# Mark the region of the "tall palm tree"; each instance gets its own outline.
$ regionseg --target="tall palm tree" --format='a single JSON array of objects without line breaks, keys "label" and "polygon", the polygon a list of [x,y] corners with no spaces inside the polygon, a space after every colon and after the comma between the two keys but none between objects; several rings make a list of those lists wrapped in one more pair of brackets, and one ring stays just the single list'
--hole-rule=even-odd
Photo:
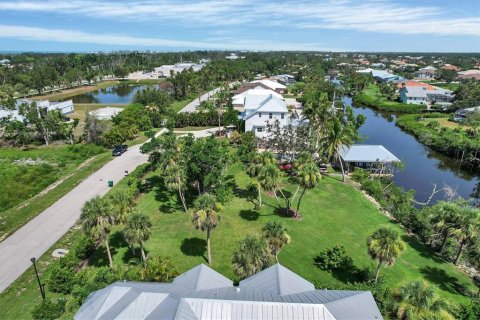
[{"label": "tall palm tree", "polygon": [[454,318],[451,314],[446,311],[447,305],[444,301],[438,298],[434,288],[423,281],[418,280],[407,284],[402,287],[396,297],[399,302],[397,307],[397,311],[396,313],[399,320],[423,320],[428,319],[449,320]]},{"label": "tall palm tree", "polygon": [[[303,187],[303,190],[301,194],[297,205],[297,209],[295,214],[298,216],[301,203],[307,188],[312,190],[318,183],[322,177],[319,170],[318,166],[312,161],[308,161],[299,166],[297,173],[297,179],[299,183],[299,187]],[[298,192],[298,187],[297,190]]]},{"label": "tall palm tree", "polygon": [[97,196],[96,196],[85,203],[82,208],[80,218],[84,231],[100,241],[105,243],[110,267],[113,267],[113,263],[108,238],[112,225],[114,222],[114,217],[109,202]]},{"label": "tall palm tree", "polygon": [[217,203],[215,196],[208,194],[202,194],[196,199],[195,204],[195,210],[191,216],[191,220],[195,228],[207,232],[207,241],[208,263],[210,265],[212,264],[211,247],[211,242],[210,240],[211,232],[218,224],[221,218],[221,214],[220,213],[222,209],[221,205]]},{"label": "tall palm tree", "polygon": [[130,213],[132,212],[134,204],[134,199],[132,195],[126,191],[118,191],[110,195],[109,199],[113,210],[114,218],[116,223],[125,223]]},{"label": "tall palm tree", "polygon": [[263,226],[262,230],[263,234],[262,233],[262,238],[266,240],[270,249],[271,253],[275,256],[276,261],[278,262],[278,254],[284,246],[290,242],[290,236],[286,233],[287,229],[282,223],[275,221],[269,221]]},{"label": "tall palm tree", "polygon": [[400,239],[400,235],[398,231],[390,228],[382,227],[377,230],[367,239],[368,251],[372,258],[378,260],[378,264],[375,275],[375,282],[377,282],[380,269],[383,263],[387,266],[392,266],[395,262],[399,255],[404,251],[405,247],[404,242]]},{"label": "tall palm tree", "polygon": [[151,230],[152,224],[150,221],[149,217],[139,213],[133,213],[127,220],[125,228],[123,232],[125,240],[130,246],[134,246],[136,244],[140,247],[141,255],[143,263],[145,264],[146,258],[144,248],[144,244],[149,238],[151,234]]},{"label": "tall palm tree", "polygon": [[480,210],[475,208],[465,206],[462,209],[455,224],[455,228],[451,232],[453,236],[457,239],[459,245],[456,256],[454,260],[454,264],[457,265],[462,253],[465,246],[471,243],[480,236]]},{"label": "tall palm tree", "polygon": [[441,237],[439,251],[442,251],[445,245],[448,238],[455,227],[455,223],[458,219],[460,208],[456,203],[440,201],[436,204],[428,209],[430,213],[430,221],[436,234]]},{"label": "tall palm tree", "polygon": [[343,163],[339,155],[339,150],[342,145],[349,146],[353,143],[351,127],[343,122],[341,114],[331,119],[326,141],[327,147],[327,152],[329,160],[332,161],[336,157],[339,161],[342,173],[342,181],[345,182],[345,172],[343,167]]},{"label": "tall palm tree", "polygon": [[248,277],[272,265],[274,259],[268,246],[268,244],[265,239],[255,236],[249,235],[239,242],[239,247],[234,252],[232,258],[232,262],[234,273],[242,278]]},{"label": "tall palm tree", "polygon": [[[275,165],[276,162],[275,157],[272,152],[266,151],[262,153],[256,153],[252,160],[247,167],[247,172],[251,178],[258,178],[262,168],[268,165]],[[258,195],[259,207],[262,207],[261,188],[260,180],[257,179],[257,187]]]},{"label": "tall palm tree", "polygon": [[166,166],[164,170],[164,179],[167,189],[173,191],[177,191],[183,207],[186,213],[188,210],[185,198],[186,179],[185,170],[182,165],[180,165],[176,160],[171,159]]},{"label": "tall palm tree", "polygon": [[267,192],[273,192],[278,205],[280,208],[280,203],[276,192],[279,187],[281,173],[279,169],[275,164],[269,164],[261,168],[258,178],[258,181],[261,188]]}]

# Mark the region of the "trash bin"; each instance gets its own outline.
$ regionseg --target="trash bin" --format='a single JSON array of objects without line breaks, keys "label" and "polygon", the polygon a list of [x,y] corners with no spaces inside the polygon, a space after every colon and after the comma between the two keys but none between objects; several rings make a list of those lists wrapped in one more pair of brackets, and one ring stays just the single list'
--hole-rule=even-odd
[{"label": "trash bin", "polygon": [[108,186],[111,187],[113,187],[113,180],[109,180],[108,182]]}]

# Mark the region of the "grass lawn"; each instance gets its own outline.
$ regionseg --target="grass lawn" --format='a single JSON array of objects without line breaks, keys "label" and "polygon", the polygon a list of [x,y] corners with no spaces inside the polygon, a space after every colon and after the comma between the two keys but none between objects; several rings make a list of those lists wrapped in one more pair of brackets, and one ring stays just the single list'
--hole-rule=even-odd
[{"label": "grass lawn", "polygon": [[458,127],[465,128],[469,127],[468,126],[460,125],[459,123],[451,121],[446,117],[447,118],[426,118],[419,122],[426,125],[430,122],[432,121],[436,121],[439,122],[441,127],[446,127],[452,129],[454,129]]},{"label": "grass lawn", "polygon": [[175,128],[174,131],[175,132],[195,131],[197,131],[214,128],[216,127],[208,126],[201,126],[197,127],[193,126],[186,126],[188,127],[179,128]]},{"label": "grass lawn", "polygon": [[368,106],[376,109],[393,112],[417,113],[422,107],[422,106],[411,104],[406,104],[394,101],[390,101],[384,96],[380,92],[379,87],[375,84],[370,84],[369,86],[354,96],[354,102],[358,104]]},{"label": "grass lawn", "polygon": [[[330,288],[356,280],[353,272],[341,273],[332,273],[320,270],[314,264],[314,259],[323,249],[339,244],[345,246],[347,253],[352,257],[357,270],[371,265],[372,261],[367,253],[366,237],[380,226],[385,225],[401,230],[407,248],[393,268],[385,268],[380,272],[386,282],[396,287],[404,282],[422,278],[438,286],[442,296],[457,301],[463,300],[459,292],[461,286],[474,287],[470,279],[450,264],[444,262],[434,256],[433,252],[411,237],[407,236],[403,230],[383,215],[359,192],[352,185],[340,183],[336,178],[325,177],[315,190],[307,191],[300,210],[303,219],[298,221],[276,215],[276,201],[271,197],[264,196],[265,206],[256,212],[252,203],[248,201],[246,188],[250,179],[243,172],[240,165],[234,165],[228,171],[236,182],[236,197],[226,204],[221,222],[212,233],[213,268],[230,278],[235,279],[231,265],[232,252],[237,246],[238,241],[248,234],[260,233],[261,228],[268,220],[280,220],[285,223],[292,240],[281,253],[279,257],[281,263],[307,279],[313,282],[320,288]],[[206,249],[205,233],[194,229],[187,214],[182,211],[177,199],[176,193],[171,193],[162,188],[161,177],[151,173],[147,180],[152,187],[150,191],[141,196],[138,202],[138,210],[151,218],[153,225],[151,238],[146,243],[147,252],[171,257],[181,273],[201,263],[205,263]],[[110,240],[115,264],[127,263],[132,257],[122,236],[121,228],[113,228]],[[104,248],[99,248],[90,260],[91,266],[100,266],[107,265],[107,257]],[[294,187],[285,180],[285,187],[290,192],[294,193]]]},{"label": "grass lawn", "polygon": [[180,100],[182,101],[177,101],[173,102],[171,106],[173,111],[176,113],[180,111],[182,109],[194,99],[189,99]]},{"label": "grass lawn", "polygon": [[[99,147],[93,147],[89,153],[86,146],[74,146],[78,149],[63,145],[61,146],[39,147],[38,149],[26,151],[14,148],[0,150],[0,172],[0,203],[2,207],[0,215],[0,239],[13,232],[56,201],[84,179],[111,159],[110,153]],[[45,188],[58,181],[62,181],[49,191],[44,193]],[[26,160],[40,161],[36,164],[24,164]],[[93,158],[82,167],[78,166],[93,156]]]}]

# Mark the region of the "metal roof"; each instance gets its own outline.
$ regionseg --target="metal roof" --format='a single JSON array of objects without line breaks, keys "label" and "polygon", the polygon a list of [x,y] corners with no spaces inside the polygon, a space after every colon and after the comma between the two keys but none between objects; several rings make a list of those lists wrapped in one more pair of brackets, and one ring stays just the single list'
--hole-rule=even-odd
[{"label": "metal roof", "polygon": [[[232,286],[231,281],[204,265],[198,266],[177,277],[172,283],[117,282],[91,294],[74,317],[75,320],[94,319],[258,319],[317,319],[321,320],[348,319],[383,319],[370,292],[362,291],[314,290],[313,285],[284,267],[277,264],[241,282],[239,287]],[[209,289],[196,289],[200,283]],[[212,281],[213,285],[208,285],[207,281]],[[273,285],[268,283],[274,281]]]},{"label": "metal roof", "polygon": [[394,155],[384,147],[381,145],[356,145],[348,146],[342,145],[339,149],[339,154],[342,159],[347,162],[400,162],[400,160]]}]

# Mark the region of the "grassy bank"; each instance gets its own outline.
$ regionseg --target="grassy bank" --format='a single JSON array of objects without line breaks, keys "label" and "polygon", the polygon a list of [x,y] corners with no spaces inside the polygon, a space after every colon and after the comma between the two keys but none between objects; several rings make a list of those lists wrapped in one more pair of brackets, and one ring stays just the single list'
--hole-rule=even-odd
[{"label": "grassy bank", "polygon": [[356,104],[366,106],[383,111],[405,113],[418,113],[422,108],[422,106],[413,104],[406,104],[398,102],[392,101],[387,100],[387,98],[381,94],[377,85],[376,84],[372,84],[360,92],[356,94],[353,98],[353,102]]},{"label": "grassy bank", "polygon": [[[14,162],[0,164],[3,172],[10,172],[10,174],[4,174],[0,176],[0,195],[3,204],[10,203],[9,208],[4,210],[0,213],[0,239],[4,238],[22,226],[31,219],[51,205],[111,159],[111,153],[103,151],[87,161],[92,155],[79,155],[66,146],[56,148],[41,148],[35,151],[1,150],[0,154],[12,153],[21,159],[35,159],[49,162],[37,165],[18,165]],[[44,189],[61,180],[61,182],[46,193]],[[84,166],[78,167],[84,162]]]}]

